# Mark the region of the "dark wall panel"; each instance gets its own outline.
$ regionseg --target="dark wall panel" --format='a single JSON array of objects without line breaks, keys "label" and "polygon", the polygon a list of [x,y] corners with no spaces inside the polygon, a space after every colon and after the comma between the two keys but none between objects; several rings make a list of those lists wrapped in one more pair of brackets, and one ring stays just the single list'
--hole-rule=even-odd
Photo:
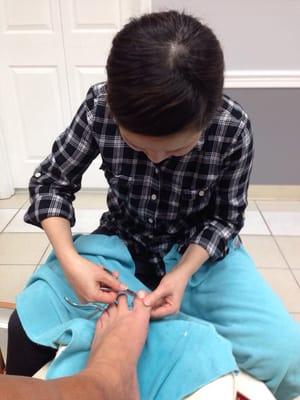
[{"label": "dark wall panel", "polygon": [[300,89],[225,89],[224,92],[241,104],[248,114],[252,122],[255,144],[255,157],[251,183],[256,184],[267,184],[278,185],[282,184],[291,185],[300,185],[300,126],[299,122],[300,114]]}]

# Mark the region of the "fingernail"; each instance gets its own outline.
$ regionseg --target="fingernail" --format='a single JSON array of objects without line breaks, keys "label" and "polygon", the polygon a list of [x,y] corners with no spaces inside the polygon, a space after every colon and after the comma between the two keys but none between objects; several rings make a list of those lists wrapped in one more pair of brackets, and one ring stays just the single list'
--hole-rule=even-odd
[{"label": "fingernail", "polygon": [[120,285],[120,286],[122,290],[127,290],[128,288],[129,287],[123,284]]},{"label": "fingernail", "polygon": [[139,299],[144,299],[146,295],[147,294],[143,291],[138,291],[137,296]]}]

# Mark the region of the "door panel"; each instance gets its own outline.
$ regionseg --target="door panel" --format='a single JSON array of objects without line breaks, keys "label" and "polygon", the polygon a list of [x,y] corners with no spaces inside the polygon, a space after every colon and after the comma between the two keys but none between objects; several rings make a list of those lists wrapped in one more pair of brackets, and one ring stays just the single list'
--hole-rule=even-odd
[{"label": "door panel", "polygon": [[[83,100],[89,86],[106,79],[105,65],[113,37],[116,33],[131,16],[150,11],[151,1],[125,0],[35,0],[0,0],[0,122],[14,187],[19,188],[27,188],[30,177],[36,165],[50,153],[52,142],[70,123],[74,114]],[[99,170],[101,160],[99,155],[83,176],[82,187],[101,188],[107,187],[103,172]]]},{"label": "door panel", "polygon": [[70,106],[66,76],[66,71],[58,0],[0,0],[0,46],[1,52],[0,75],[0,115],[14,187],[27,187],[29,179],[37,163],[45,157],[50,151],[50,145],[53,140],[64,128],[70,117]]}]

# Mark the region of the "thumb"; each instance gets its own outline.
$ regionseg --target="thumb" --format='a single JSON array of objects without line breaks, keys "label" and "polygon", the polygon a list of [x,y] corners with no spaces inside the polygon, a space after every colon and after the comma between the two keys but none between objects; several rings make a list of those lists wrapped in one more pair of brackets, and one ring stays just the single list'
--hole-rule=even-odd
[{"label": "thumb", "polygon": [[159,287],[149,294],[146,294],[146,296],[144,296],[143,301],[144,305],[149,306],[153,306],[157,303],[165,296],[166,296],[166,290],[163,288],[159,286],[157,286]]}]

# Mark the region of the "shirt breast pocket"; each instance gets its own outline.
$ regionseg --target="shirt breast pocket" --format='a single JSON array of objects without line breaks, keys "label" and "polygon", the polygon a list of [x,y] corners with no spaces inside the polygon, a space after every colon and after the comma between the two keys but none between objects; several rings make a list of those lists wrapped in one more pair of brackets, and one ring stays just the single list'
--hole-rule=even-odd
[{"label": "shirt breast pocket", "polygon": [[199,188],[183,188],[180,199],[180,210],[181,214],[187,215],[201,210],[207,206],[209,202],[211,195],[211,191],[210,186],[206,186]]},{"label": "shirt breast pocket", "polygon": [[122,199],[124,200],[128,199],[129,192],[132,185],[133,178],[130,176],[125,175],[119,172],[119,170],[112,168],[112,165],[106,165],[108,164],[103,162],[99,168],[103,170],[107,181],[109,186],[109,191],[112,191],[117,197]]}]

